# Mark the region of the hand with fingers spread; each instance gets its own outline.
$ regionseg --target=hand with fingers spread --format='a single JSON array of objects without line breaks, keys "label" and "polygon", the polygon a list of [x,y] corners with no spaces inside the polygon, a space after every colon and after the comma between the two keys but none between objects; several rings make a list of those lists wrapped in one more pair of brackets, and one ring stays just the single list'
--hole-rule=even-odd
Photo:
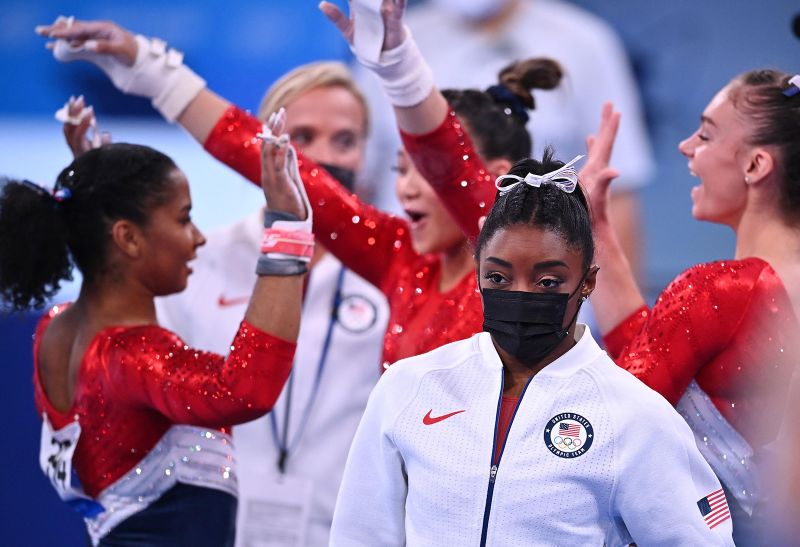
[{"label": "hand with fingers spread", "polygon": [[[330,2],[324,1],[320,4],[320,9],[331,22],[336,26],[350,45],[359,62],[378,76],[392,104],[397,107],[413,107],[423,102],[431,93],[434,88],[432,72],[422,56],[409,30],[403,23],[406,0],[355,0],[350,3],[350,16],[346,16],[339,8]],[[375,19],[380,19],[383,27],[383,38],[379,55],[376,57],[369,46],[374,44],[362,45],[358,32],[367,32],[367,26],[359,23],[359,17]]]},{"label": "hand with fingers spread", "polygon": [[[391,50],[401,45],[406,36],[406,30],[403,24],[403,17],[406,5],[406,0],[380,0],[380,15],[384,27],[382,51]],[[319,7],[324,14],[339,30],[348,43],[353,47],[356,30],[355,14],[346,15],[334,4],[324,0]],[[357,4],[367,4],[357,0]],[[352,12],[354,2],[350,2]]]},{"label": "hand with fingers spread", "polygon": [[[112,141],[110,133],[98,131],[95,114],[92,106],[86,106],[84,97],[82,95],[76,98],[72,97],[56,114],[56,119],[64,123],[63,130],[66,142],[76,159],[88,151],[111,143]],[[92,137],[88,138],[90,128],[92,132]]]},{"label": "hand with fingers spread", "polygon": [[80,21],[73,18],[60,17],[51,25],[37,26],[35,30],[39,34],[56,40],[47,44],[53,52],[55,58],[63,62],[78,60],[90,61],[103,70],[117,88],[125,93],[149,98],[156,109],[169,121],[174,121],[205,86],[205,81],[183,64],[183,54],[173,49],[168,49],[164,42],[156,38],[147,38],[141,35],[134,35],[110,21]]},{"label": "hand with fingers spread", "polygon": [[588,159],[584,166],[579,173],[579,178],[585,190],[592,214],[592,220],[595,225],[608,222],[608,214],[610,195],[610,184],[619,174],[615,169],[609,166],[610,160],[620,121],[620,113],[615,111],[611,102],[604,104],[601,116],[601,122],[597,134],[588,136],[587,143]]},{"label": "hand with fingers spread", "polygon": [[137,54],[137,45],[135,36],[125,29],[110,21],[77,21],[72,17],[59,16],[52,25],[40,25],[35,28],[37,34],[54,40],[46,44],[47,49],[52,49],[56,58],[63,61],[69,61],[83,58],[90,60],[92,55],[102,55],[111,56],[122,64],[129,67],[134,64]]}]

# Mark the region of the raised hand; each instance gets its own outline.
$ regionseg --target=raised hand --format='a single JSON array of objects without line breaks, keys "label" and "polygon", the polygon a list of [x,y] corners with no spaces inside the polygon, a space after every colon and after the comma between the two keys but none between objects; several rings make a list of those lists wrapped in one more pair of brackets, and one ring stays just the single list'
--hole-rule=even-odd
[{"label": "raised hand", "polygon": [[309,218],[310,208],[297,167],[296,155],[285,132],[285,111],[283,108],[276,113],[272,113],[269,117],[260,136],[263,140],[262,147],[262,171],[261,184],[267,200],[267,210],[272,211],[277,211],[289,213],[301,220]]},{"label": "raised hand", "polygon": [[590,204],[593,223],[608,222],[608,213],[610,189],[610,184],[619,174],[615,169],[609,166],[610,160],[620,121],[620,113],[615,111],[611,102],[603,104],[600,126],[596,135],[587,136],[587,146],[588,160],[579,173],[579,179],[585,190]]},{"label": "raised hand", "polygon": [[72,18],[59,17],[54,24],[35,27],[37,33],[56,40],[47,44],[53,51],[54,57],[61,61],[87,60],[102,69],[117,88],[124,93],[150,98],[154,107],[169,121],[175,121],[186,108],[205,87],[205,81],[183,64],[183,53],[168,48],[162,40],[133,34],[112,22],[104,21],[77,21]]},{"label": "raised hand", "polygon": [[[111,135],[106,132],[100,132],[98,129],[95,114],[92,106],[86,106],[83,96],[76,97],[70,97],[69,101],[56,114],[56,119],[63,122],[63,130],[66,142],[73,154],[74,158],[78,158],[89,150],[111,143]],[[92,131],[91,140],[88,136],[90,128]]]},{"label": "raised hand", "polygon": [[412,119],[406,120],[402,114],[396,112],[401,129],[413,133],[420,133],[429,128],[428,117],[438,125],[447,113],[448,107],[444,98],[434,91],[433,76],[410,33],[403,23],[406,0],[351,0],[349,18],[339,8],[329,2],[321,2],[320,8],[329,20],[335,24],[350,45],[359,62],[374,73],[380,79],[383,88],[393,106],[397,108],[416,107],[433,95],[435,106],[432,117],[429,108],[424,108],[419,114],[422,121],[416,119],[417,112],[412,114]]},{"label": "raised hand", "polygon": [[132,66],[136,60],[137,50],[137,43],[134,35],[125,29],[110,21],[86,21],[76,20],[72,17],[59,17],[50,25],[40,25],[35,28],[36,33],[55,40],[45,44],[48,49],[54,50],[54,55],[58,60],[69,61],[86,58],[86,54],[108,55],[113,57],[125,66]]},{"label": "raised hand", "polygon": [[339,30],[347,42],[352,46],[354,42],[356,29],[353,4],[357,2],[365,4],[365,8],[380,1],[380,13],[384,28],[384,37],[381,51],[391,50],[401,45],[407,35],[403,23],[403,18],[407,0],[356,0],[350,2],[350,17],[346,16],[336,5],[326,1],[320,3],[320,9],[325,15]]}]

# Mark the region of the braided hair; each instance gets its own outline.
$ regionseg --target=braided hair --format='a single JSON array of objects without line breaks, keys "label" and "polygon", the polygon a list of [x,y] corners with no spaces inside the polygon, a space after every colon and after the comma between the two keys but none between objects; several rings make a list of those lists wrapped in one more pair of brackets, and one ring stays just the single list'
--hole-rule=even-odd
[{"label": "braided hair", "polygon": [[[552,184],[543,184],[539,187],[533,187],[526,184],[520,184],[505,193],[498,193],[496,200],[480,232],[475,250],[476,260],[480,261],[480,253],[492,237],[500,230],[516,224],[523,224],[533,226],[559,234],[570,247],[582,252],[584,269],[588,269],[593,262],[595,249],[588,202],[579,184],[573,193],[567,193]],[[555,159],[553,149],[548,146],[541,161],[528,158],[517,162],[508,173],[525,178],[528,173],[542,175],[563,167],[564,163]]]}]

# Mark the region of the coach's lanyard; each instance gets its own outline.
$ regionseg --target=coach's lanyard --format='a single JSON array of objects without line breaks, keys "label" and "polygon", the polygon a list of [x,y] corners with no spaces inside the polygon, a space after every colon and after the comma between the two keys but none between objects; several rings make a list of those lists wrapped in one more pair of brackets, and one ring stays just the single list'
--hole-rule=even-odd
[{"label": "coach's lanyard", "polygon": [[277,464],[280,473],[284,472],[289,453],[297,447],[306,426],[320,386],[322,376],[329,352],[334,326],[337,321],[338,309],[342,299],[341,294],[346,267],[342,266],[339,272],[334,293],[329,321],[313,385],[309,399],[305,407],[298,427],[290,447],[288,437],[294,374],[294,369],[287,381],[282,435],[279,435],[276,417],[274,412],[270,412],[271,432],[279,453]]}]

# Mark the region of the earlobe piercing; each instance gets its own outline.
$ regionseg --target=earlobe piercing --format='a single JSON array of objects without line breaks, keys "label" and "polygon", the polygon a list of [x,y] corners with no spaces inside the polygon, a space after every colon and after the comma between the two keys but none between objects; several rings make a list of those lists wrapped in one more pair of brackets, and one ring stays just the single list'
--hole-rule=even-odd
[{"label": "earlobe piercing", "polygon": [[749,176],[745,176],[744,179],[745,183],[749,185],[749,184],[753,183],[752,182]]}]

